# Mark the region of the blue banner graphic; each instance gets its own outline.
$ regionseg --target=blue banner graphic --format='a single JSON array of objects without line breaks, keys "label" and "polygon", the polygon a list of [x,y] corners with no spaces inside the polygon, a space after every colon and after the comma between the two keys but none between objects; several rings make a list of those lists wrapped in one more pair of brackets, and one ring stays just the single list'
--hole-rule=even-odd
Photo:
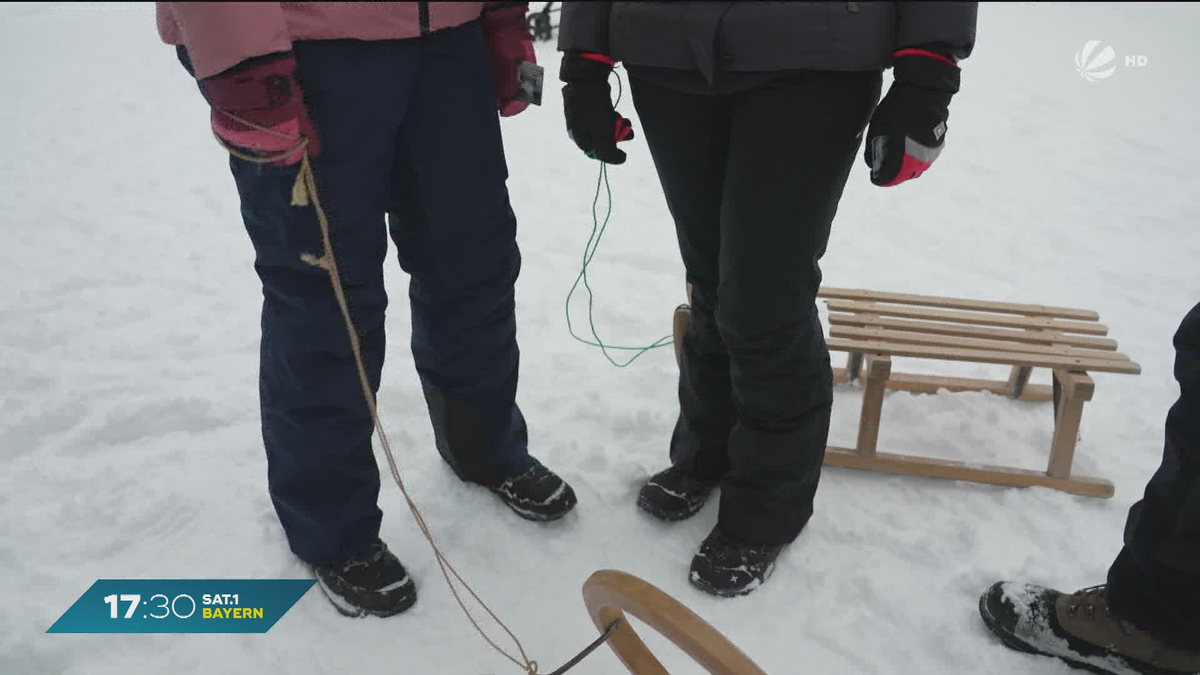
[{"label": "blue banner graphic", "polygon": [[179,579],[99,579],[46,631],[50,633],[266,633],[315,584],[315,580]]}]

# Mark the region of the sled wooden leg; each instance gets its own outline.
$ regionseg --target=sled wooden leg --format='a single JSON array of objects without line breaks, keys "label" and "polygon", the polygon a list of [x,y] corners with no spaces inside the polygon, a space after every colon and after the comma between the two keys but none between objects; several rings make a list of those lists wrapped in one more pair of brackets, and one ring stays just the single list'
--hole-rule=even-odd
[{"label": "sled wooden leg", "polygon": [[841,367],[833,367],[832,372],[833,376],[832,381],[834,385],[850,384],[846,369]]},{"label": "sled wooden leg", "polygon": [[1052,392],[1053,410],[1055,420],[1057,420],[1058,413],[1062,396],[1062,385],[1056,373],[1052,372],[1052,383],[1051,388]]},{"label": "sled wooden leg", "polygon": [[1055,426],[1051,446],[1051,453],[1047,471],[1048,475],[1062,479],[1070,478],[1073,458],[1079,430],[1084,402],[1091,400],[1094,390],[1094,381],[1086,374],[1060,370],[1055,372],[1056,379],[1061,382],[1062,394],[1055,420]]},{"label": "sled wooden leg", "polygon": [[690,316],[690,307],[685,304],[681,304],[675,309],[673,319],[673,335],[674,349],[677,366],[681,366],[682,346],[682,342],[684,333],[687,329],[688,323]]},{"label": "sled wooden leg", "polygon": [[616,620],[621,620],[621,624],[608,640],[609,645],[632,675],[669,675],[668,671],[649,650],[625,617],[626,611],[649,625],[690,656],[711,675],[767,675],[755,663],[712,626],[679,602],[656,587],[630,574],[613,570],[601,570],[592,574],[583,585],[583,598],[590,616],[598,629],[604,631]]},{"label": "sled wooden leg", "polygon": [[871,355],[866,358],[866,384],[863,398],[857,444],[857,454],[868,457],[875,455],[878,438],[886,380],[890,376],[891,361],[889,356]]},{"label": "sled wooden leg", "polygon": [[[1025,393],[1032,371],[1032,367],[1028,366],[1013,366],[1007,383],[1008,389],[1008,396],[1013,399],[1021,399]],[[1048,330],[1044,329],[1034,329],[1036,333],[1049,336],[1062,336],[1061,331]],[[1059,347],[1067,346],[1053,343],[1050,346]]]},{"label": "sled wooden leg", "polygon": [[685,290],[686,303],[678,305],[674,312],[673,319],[673,337],[674,349],[677,366],[681,366],[683,334],[686,330],[690,316],[690,308],[692,289],[692,285],[687,282]]},{"label": "sled wooden leg", "polygon": [[1007,385],[1008,387],[1008,395],[1010,398],[1017,399],[1021,398],[1030,378],[1032,372],[1032,368],[1027,366],[1013,366]]},{"label": "sled wooden leg", "polygon": [[844,372],[846,382],[852,382],[860,377],[863,358],[863,354],[856,352],[849,352],[847,360],[847,364]]}]

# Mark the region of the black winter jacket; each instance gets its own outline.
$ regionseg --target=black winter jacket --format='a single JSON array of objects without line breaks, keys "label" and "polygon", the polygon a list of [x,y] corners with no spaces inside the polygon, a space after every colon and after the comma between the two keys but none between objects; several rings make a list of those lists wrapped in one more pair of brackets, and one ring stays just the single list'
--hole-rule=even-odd
[{"label": "black winter jacket", "polygon": [[803,70],[861,71],[888,68],[895,50],[936,44],[957,58],[968,58],[975,44],[977,2],[597,2],[563,2],[558,45],[560,50],[602,53],[627,65],[663,69],[697,71],[710,83],[721,73],[762,73]]}]

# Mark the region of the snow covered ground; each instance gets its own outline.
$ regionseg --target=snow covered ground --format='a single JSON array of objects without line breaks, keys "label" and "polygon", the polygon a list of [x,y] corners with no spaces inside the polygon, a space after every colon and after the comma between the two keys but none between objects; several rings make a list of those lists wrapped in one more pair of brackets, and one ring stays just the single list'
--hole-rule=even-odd
[{"label": "snow covered ground", "polygon": [[[1024,2],[981,7],[977,53],[964,64],[963,89],[952,105],[947,151],[921,180],[890,191],[872,187],[860,161],[849,183],[823,266],[828,284],[1097,309],[1125,351],[1145,368],[1139,377],[1097,374],[1097,394],[1085,413],[1076,471],[1113,479],[1117,495],[1108,500],[829,469],[824,475],[815,518],[764,589],[734,602],[704,597],[685,582],[688,560],[716,517],[715,502],[690,522],[669,526],[649,521],[633,504],[640,481],[663,465],[675,409],[675,366],[670,348],[653,351],[622,371],[566,333],[563,304],[587,238],[597,165],[579,154],[564,133],[553,45],[539,47],[549,84],[543,107],[503,122],[526,264],[518,289],[523,368],[520,400],[530,420],[533,451],[572,481],[582,501],[575,515],[548,527],[523,522],[486,495],[458,483],[438,459],[406,345],[409,326],[404,274],[389,264],[391,349],[380,402],[407,481],[448,556],[515,631],[547,673],[596,636],[580,599],[580,585],[597,568],[621,568],[660,586],[713,623],[769,673],[1069,673],[1066,665],[1005,650],[983,629],[975,604],[991,581],[1013,577],[1070,589],[1101,581],[1119,546],[1126,512],[1159,462],[1164,414],[1173,399],[1171,336],[1183,314],[1200,298],[1200,211],[1194,193],[1200,144],[1193,66],[1200,6]],[[394,483],[383,485],[384,535],[417,577],[422,598],[410,614],[386,620],[344,620],[314,588],[266,635],[48,635],[44,631],[97,578],[274,578],[306,575],[288,551],[266,493],[256,398],[259,291],[225,158],[208,133],[206,107],[168,49],[157,42],[151,5],[45,5],[0,7],[0,383],[0,674],[157,673],[516,673],[474,634],[454,603]],[[670,312],[683,297],[682,271],[671,226],[645,145],[638,140],[626,165],[610,171],[615,214],[591,274],[601,337],[615,344],[646,344],[669,332]],[[926,396],[890,393],[880,443],[888,450],[1043,468],[1051,431],[1050,407],[973,394]],[[1089,83],[1076,71],[1075,54],[1091,39],[1114,47],[1119,65],[1109,78]],[[860,394],[838,389],[832,443],[853,443]],[[642,631],[672,672],[700,672],[685,655]],[[606,647],[574,670],[581,675],[625,672]],[[963,374],[1002,375],[1002,369],[961,366]],[[1126,55],[1147,57],[1143,67],[1124,66]],[[572,318],[585,329],[582,297]]]}]

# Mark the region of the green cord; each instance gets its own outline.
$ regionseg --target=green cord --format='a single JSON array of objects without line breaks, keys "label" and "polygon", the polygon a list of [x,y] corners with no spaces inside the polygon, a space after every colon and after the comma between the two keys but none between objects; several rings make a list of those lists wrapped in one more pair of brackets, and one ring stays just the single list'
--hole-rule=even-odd
[{"label": "green cord", "polygon": [[[633,347],[605,345],[598,335],[594,319],[594,295],[587,277],[588,268],[594,256],[611,217],[612,209],[611,190],[607,175],[607,165],[601,161],[595,196],[592,205],[593,227],[584,251],[581,269],[567,296],[566,303],[566,317],[568,329],[573,338],[582,343],[600,348],[608,360],[616,367],[624,368],[646,352],[673,343],[673,335],[665,336],[647,347]],[[588,318],[594,342],[577,336],[571,323],[570,310],[571,299],[582,280],[588,295]],[[627,362],[617,363],[608,353],[609,349],[620,351],[637,351]],[[603,186],[606,196],[606,212],[602,224],[598,219],[596,209],[600,195]],[[623,84],[618,73],[617,77],[618,93],[614,107],[619,103],[623,94]],[[592,153],[588,153],[589,157],[596,159]]]},{"label": "green cord", "polygon": [[[611,192],[607,175],[607,165],[601,162],[596,191],[592,206],[593,228],[584,250],[581,269],[567,296],[566,305],[566,316],[568,329],[573,338],[582,343],[600,348],[608,360],[615,366],[621,368],[626,367],[643,354],[653,349],[673,344],[673,335],[667,335],[649,346],[641,347],[614,346],[605,344],[598,335],[594,318],[594,294],[588,279],[588,269],[610,220],[612,211]],[[571,323],[570,310],[571,300],[581,281],[588,293],[588,319],[594,341],[582,338],[576,334]],[[609,355],[608,350],[638,352],[623,363],[619,363]],[[606,195],[606,212],[602,223],[598,218],[596,208],[599,201],[602,186]]]}]

